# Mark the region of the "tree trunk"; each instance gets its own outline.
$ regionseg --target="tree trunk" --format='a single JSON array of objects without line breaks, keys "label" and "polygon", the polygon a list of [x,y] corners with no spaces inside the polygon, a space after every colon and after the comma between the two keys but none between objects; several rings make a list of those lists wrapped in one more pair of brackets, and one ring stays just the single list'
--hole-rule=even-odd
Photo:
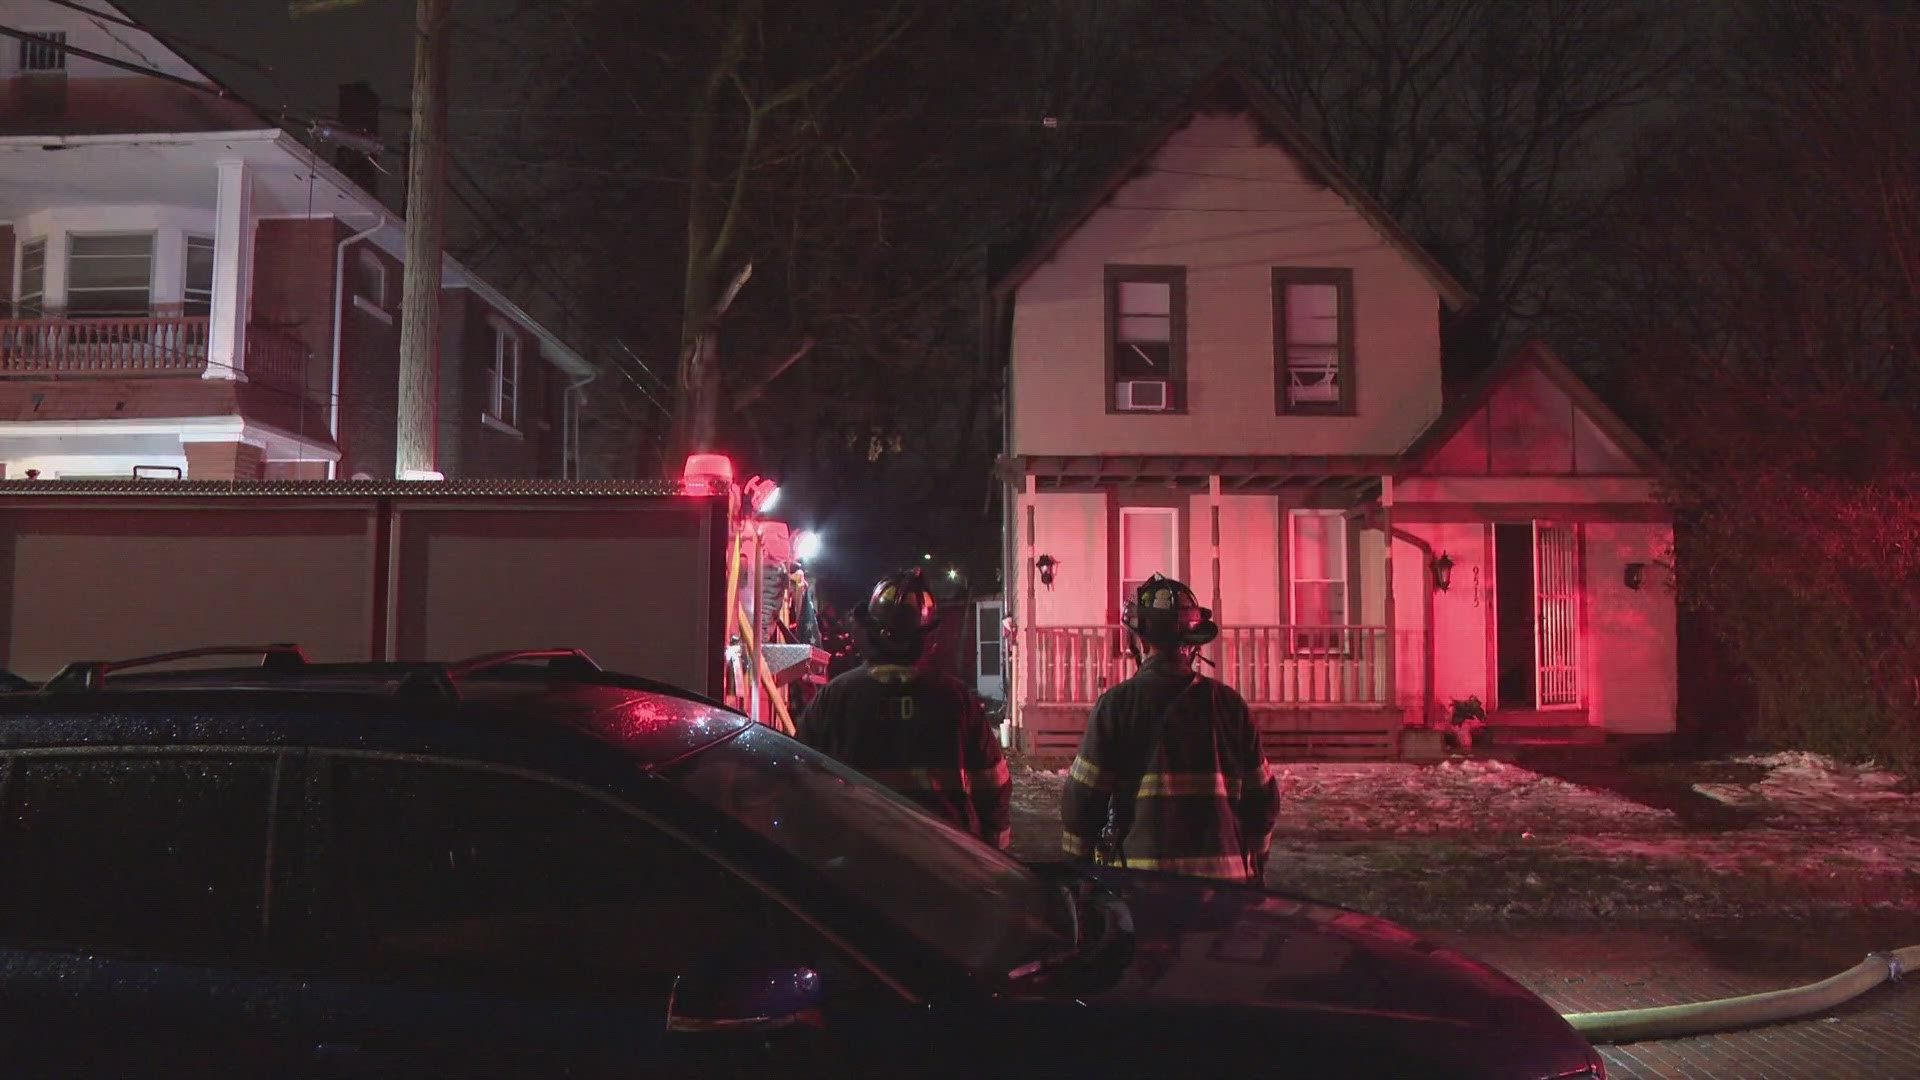
[{"label": "tree trunk", "polygon": [[450,0],[417,0],[416,64],[406,225],[398,395],[395,476],[432,474],[437,468],[435,425],[440,335],[439,296],[441,281],[447,74]]}]

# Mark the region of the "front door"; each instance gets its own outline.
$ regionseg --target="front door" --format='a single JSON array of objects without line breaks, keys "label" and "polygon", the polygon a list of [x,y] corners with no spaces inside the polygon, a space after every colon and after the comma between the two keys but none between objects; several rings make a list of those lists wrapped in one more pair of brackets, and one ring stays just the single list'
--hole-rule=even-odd
[{"label": "front door", "polygon": [[980,601],[975,608],[977,662],[975,668],[976,692],[981,698],[1002,699],[1006,697],[1002,663],[1002,634],[1003,604],[1000,600]]},{"label": "front door", "polygon": [[1580,705],[1579,664],[1579,545],[1574,525],[1531,522],[1522,524],[1501,524],[1494,526],[1496,707],[1508,710],[1571,708]]}]

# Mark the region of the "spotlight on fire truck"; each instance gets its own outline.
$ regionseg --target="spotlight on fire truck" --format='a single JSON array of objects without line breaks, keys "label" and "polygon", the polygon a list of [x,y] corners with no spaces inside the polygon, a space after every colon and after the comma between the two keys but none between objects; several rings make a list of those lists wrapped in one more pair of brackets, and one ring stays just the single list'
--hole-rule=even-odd
[{"label": "spotlight on fire truck", "polygon": [[747,482],[745,489],[745,494],[752,512],[759,514],[772,510],[778,501],[780,494],[780,489],[774,481],[757,476]]},{"label": "spotlight on fire truck", "polygon": [[731,485],[733,478],[733,467],[729,458],[721,454],[697,453],[689,456],[683,469],[683,484],[687,493],[691,495],[707,495],[723,492]]},{"label": "spotlight on fire truck", "polygon": [[822,549],[823,544],[819,535],[812,531],[803,531],[795,538],[794,555],[801,562],[810,562],[818,556]]}]

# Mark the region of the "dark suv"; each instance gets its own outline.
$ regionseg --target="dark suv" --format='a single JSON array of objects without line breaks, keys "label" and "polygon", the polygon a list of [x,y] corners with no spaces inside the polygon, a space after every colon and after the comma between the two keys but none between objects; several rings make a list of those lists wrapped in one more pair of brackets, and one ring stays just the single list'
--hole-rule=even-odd
[{"label": "dark suv", "polygon": [[[1069,865],[1023,865],[924,815],[880,786],[716,703],[641,679],[601,671],[579,652],[546,649],[449,664],[312,664],[290,645],[73,665],[45,685],[0,693],[0,1057],[12,1075],[889,1076],[1283,1076],[1562,1077],[1601,1075],[1600,1058],[1547,1006],[1502,974],[1378,919],[1265,890]],[[176,663],[244,653],[259,665],[182,671]]]}]

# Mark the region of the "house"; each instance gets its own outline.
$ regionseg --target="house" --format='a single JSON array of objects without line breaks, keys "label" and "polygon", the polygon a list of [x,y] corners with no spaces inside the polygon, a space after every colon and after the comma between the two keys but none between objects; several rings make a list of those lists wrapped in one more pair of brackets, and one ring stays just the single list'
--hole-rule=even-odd
[{"label": "house", "polygon": [[1123,598],[1155,571],[1189,582],[1224,628],[1205,659],[1249,701],[1273,756],[1391,757],[1403,728],[1477,697],[1498,729],[1572,743],[1672,734],[1675,722],[1675,604],[1660,559],[1672,534],[1647,447],[1541,343],[1520,348],[1460,393],[1442,392],[1441,310],[1465,308],[1472,299],[1256,86],[1230,71],[1203,84],[1060,228],[998,279],[994,293],[1009,335],[1005,545],[1013,738],[1042,758],[1072,755],[1093,700],[1132,668],[1119,618]]},{"label": "house", "polygon": [[[0,26],[20,35],[0,39],[0,251],[0,293],[12,306],[0,328],[0,466],[6,477],[392,478],[394,471],[403,224],[363,185],[248,106],[103,0],[87,0],[94,14],[47,0],[0,0]],[[567,477],[575,474],[577,417],[592,364],[480,278],[450,258],[441,266],[442,331],[437,418],[438,472],[455,477]]]}]

